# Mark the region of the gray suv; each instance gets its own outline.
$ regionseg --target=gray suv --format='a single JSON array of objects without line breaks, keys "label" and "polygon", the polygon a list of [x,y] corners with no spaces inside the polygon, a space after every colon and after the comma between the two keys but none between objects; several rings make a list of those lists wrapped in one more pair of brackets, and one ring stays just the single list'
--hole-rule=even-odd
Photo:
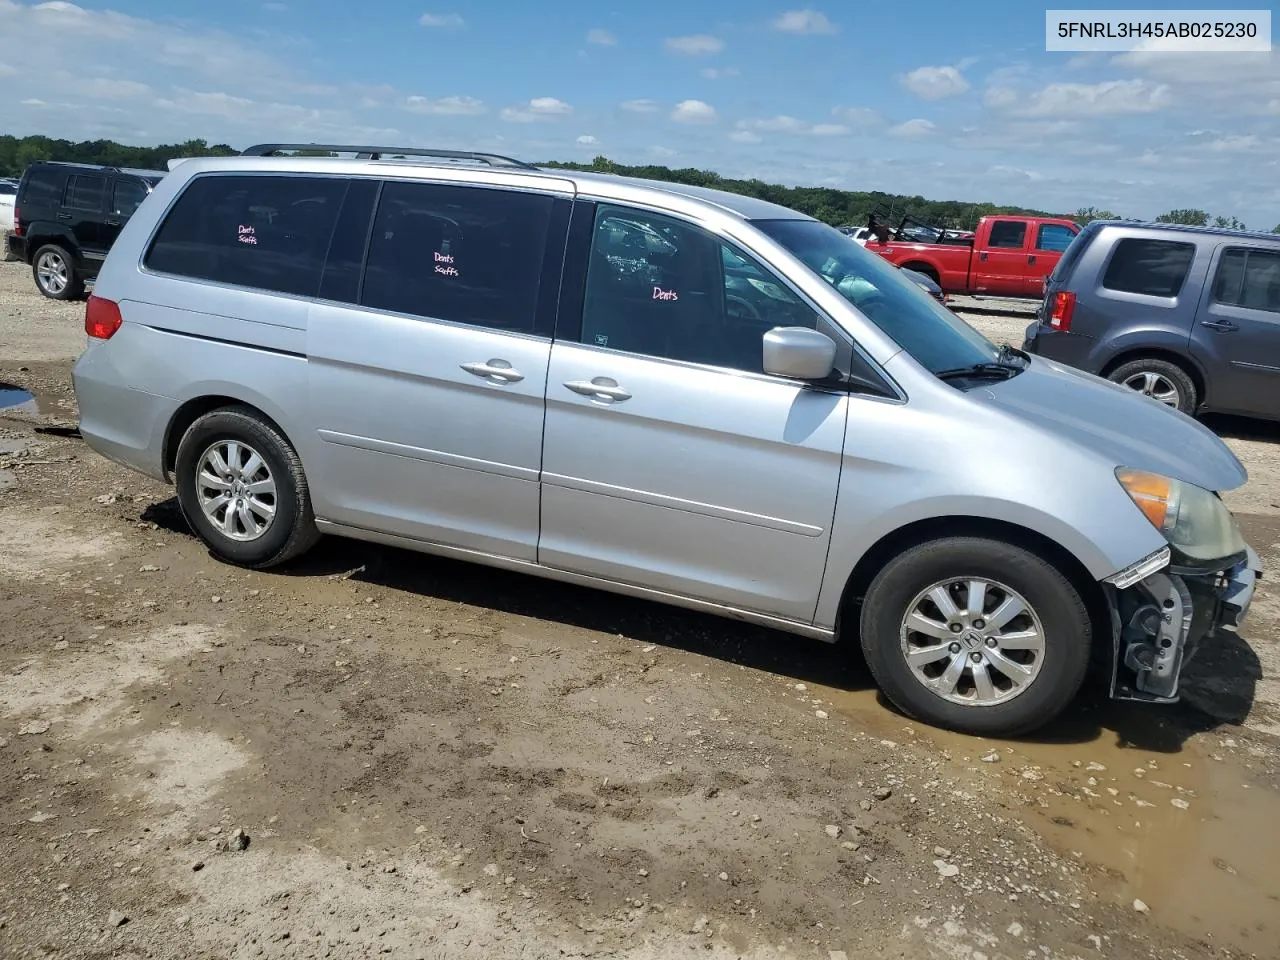
[{"label": "gray suv", "polygon": [[1174,225],[1097,221],[1087,225],[1068,248],[1049,280],[1036,322],[1028,328],[1022,349],[1103,376],[1187,413],[1216,412],[1280,419],[1280,236]]},{"label": "gray suv", "polygon": [[[366,147],[264,144],[239,157],[182,161],[145,200],[109,253],[86,311],[87,347],[72,370],[85,440],[101,454],[175,486],[185,518],[219,559],[260,569],[297,557],[325,533],[395,545],[705,611],[827,641],[852,640],[886,693],[904,712],[932,723],[991,735],[1028,731],[1053,717],[1074,698],[1094,660],[1112,696],[1151,701],[1176,700],[1182,665],[1202,640],[1238,626],[1250,604],[1260,563],[1217,493],[1246,481],[1240,461],[1204,426],[1126,389],[988,341],[882,259],[816,219],[749,197],[687,186],[533,167],[498,155]],[[287,156],[301,148],[356,156]]]}]

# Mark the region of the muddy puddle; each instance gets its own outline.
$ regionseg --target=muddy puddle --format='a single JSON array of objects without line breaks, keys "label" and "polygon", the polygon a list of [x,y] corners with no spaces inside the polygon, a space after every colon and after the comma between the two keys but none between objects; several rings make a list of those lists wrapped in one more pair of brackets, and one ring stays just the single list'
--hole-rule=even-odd
[{"label": "muddy puddle", "polygon": [[37,416],[39,412],[37,402],[32,393],[0,382],[0,410],[7,413],[18,412]]},{"label": "muddy puddle", "polygon": [[885,708],[874,691],[824,690],[829,702],[864,729],[902,742],[905,734],[915,746],[946,755],[957,768],[971,774],[982,788],[994,791],[998,801],[1063,855],[1092,871],[1097,894],[1127,910],[1141,899],[1156,922],[1206,941],[1267,957],[1280,941],[1280,846],[1276,841],[1280,795],[1267,781],[1257,757],[1224,727],[1184,743],[1172,726],[1167,707],[1115,704],[1079,709],[1040,733],[1034,742],[965,737],[917,724]]}]

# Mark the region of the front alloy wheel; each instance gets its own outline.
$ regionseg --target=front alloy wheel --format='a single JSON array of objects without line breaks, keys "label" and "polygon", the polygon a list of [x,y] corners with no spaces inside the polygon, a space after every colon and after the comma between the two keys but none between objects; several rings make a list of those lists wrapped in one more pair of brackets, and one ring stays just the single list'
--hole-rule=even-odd
[{"label": "front alloy wheel", "polygon": [[928,586],[917,594],[903,619],[900,632],[902,652],[916,679],[929,691],[952,703],[981,707],[1002,703],[1020,695],[1036,680],[1044,660],[1044,633],[1038,616],[1025,599],[1007,585],[975,578],[944,581]]},{"label": "front alloy wheel", "polygon": [[1000,540],[972,535],[939,538],[912,546],[885,563],[863,595],[858,623],[862,650],[869,669],[886,697],[904,714],[941,727],[987,736],[1012,736],[1030,731],[1057,716],[1073,699],[1085,678],[1092,644],[1092,618],[1080,591],[1056,564],[1031,549]]}]

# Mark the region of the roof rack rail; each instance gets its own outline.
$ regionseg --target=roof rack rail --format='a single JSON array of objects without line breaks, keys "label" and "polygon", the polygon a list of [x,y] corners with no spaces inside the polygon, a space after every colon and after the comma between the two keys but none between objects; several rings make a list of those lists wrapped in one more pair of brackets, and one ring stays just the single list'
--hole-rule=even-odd
[{"label": "roof rack rail", "polygon": [[270,156],[285,150],[314,150],[357,153],[357,158],[379,160],[386,156],[404,155],[446,159],[474,160],[498,167],[511,167],[534,170],[539,169],[534,165],[505,156],[489,153],[405,147],[385,147],[361,145],[302,143],[267,143],[249,147],[241,152],[241,156]]}]

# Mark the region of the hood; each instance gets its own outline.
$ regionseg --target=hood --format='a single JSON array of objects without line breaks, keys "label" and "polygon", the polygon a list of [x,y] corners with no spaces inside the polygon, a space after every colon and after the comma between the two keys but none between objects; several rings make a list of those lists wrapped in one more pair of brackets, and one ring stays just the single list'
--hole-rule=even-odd
[{"label": "hood", "polygon": [[1236,488],[1247,480],[1247,471],[1225,443],[1204,425],[1164,404],[1141,395],[1124,386],[1039,357],[1033,357],[1027,370],[1007,381],[969,392],[972,398],[1071,441],[1118,465],[1166,475],[1215,492]]}]

